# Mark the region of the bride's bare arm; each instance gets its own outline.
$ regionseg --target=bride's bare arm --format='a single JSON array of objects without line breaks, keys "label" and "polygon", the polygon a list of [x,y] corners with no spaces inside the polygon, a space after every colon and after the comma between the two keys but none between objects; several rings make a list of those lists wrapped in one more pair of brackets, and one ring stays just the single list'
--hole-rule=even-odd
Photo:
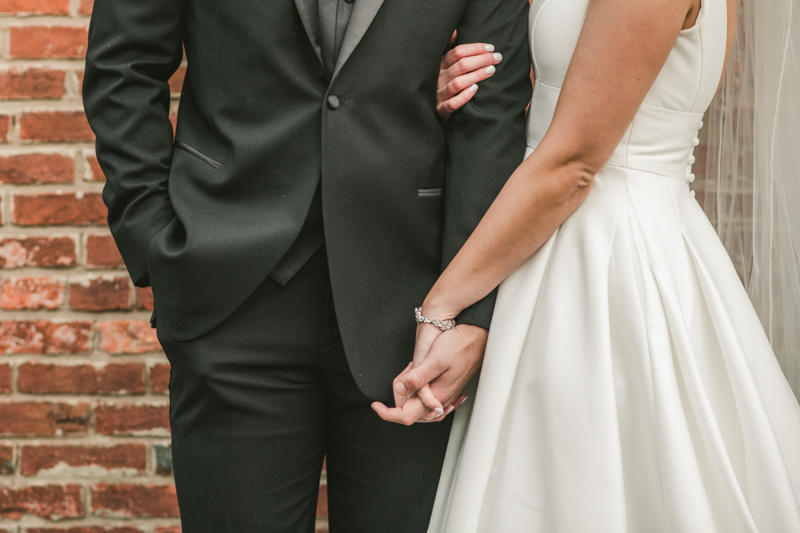
[{"label": "bride's bare arm", "polygon": [[595,175],[606,163],[619,143],[667,58],[681,29],[692,24],[699,7],[697,0],[591,0],[582,31],[570,64],[551,126],[538,148],[513,174],[474,232],[431,290],[423,306],[424,313],[437,318],[451,318],[489,293],[539,248],[581,204],[589,194]]}]

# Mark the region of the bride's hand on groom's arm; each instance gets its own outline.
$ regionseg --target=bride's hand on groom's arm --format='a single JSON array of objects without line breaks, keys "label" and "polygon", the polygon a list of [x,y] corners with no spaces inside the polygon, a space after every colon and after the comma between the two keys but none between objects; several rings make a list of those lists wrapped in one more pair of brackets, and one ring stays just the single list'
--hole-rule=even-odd
[{"label": "bride's hand on groom's arm", "polygon": [[[393,382],[395,397],[405,398],[394,408],[389,408],[379,402],[374,402],[373,407],[383,420],[409,425],[416,422],[441,421],[464,401],[461,393],[480,367],[484,355],[488,331],[481,327],[464,324],[443,333],[437,331],[435,327],[429,325],[421,326],[417,336],[418,345],[415,351],[415,360],[419,359],[419,363],[405,369]],[[445,414],[438,416],[430,411],[440,404],[443,408]],[[424,332],[431,332],[434,338],[433,342]],[[426,349],[427,342],[430,347]]]},{"label": "bride's hand on groom's arm", "polygon": [[[492,76],[495,72],[495,66],[502,61],[502,55],[495,51],[494,45],[483,43],[471,43],[453,47],[442,57],[437,87],[437,112],[446,120],[457,110],[470,101],[478,89],[478,83]],[[457,30],[452,36],[449,45],[453,46],[457,37]]]}]

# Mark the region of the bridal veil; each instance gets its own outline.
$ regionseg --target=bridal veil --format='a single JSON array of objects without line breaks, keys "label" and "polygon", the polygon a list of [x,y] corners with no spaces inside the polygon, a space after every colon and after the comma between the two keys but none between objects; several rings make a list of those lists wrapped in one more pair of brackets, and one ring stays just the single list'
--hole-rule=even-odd
[{"label": "bridal veil", "polygon": [[701,198],[704,208],[729,252],[766,331],[781,365],[796,395],[800,398],[800,0],[741,0],[739,6],[736,35],[722,87],[709,110],[708,147],[705,191]]}]

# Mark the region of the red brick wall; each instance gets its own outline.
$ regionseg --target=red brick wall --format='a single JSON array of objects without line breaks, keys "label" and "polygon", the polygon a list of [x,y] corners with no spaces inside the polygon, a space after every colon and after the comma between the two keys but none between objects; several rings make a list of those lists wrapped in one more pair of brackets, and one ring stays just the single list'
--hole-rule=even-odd
[{"label": "red brick wall", "polygon": [[[148,320],[153,301],[150,291],[133,288],[105,223],[106,211],[100,196],[104,179],[93,153],[94,137],[82,112],[80,88],[92,0],[0,0],[0,295],[0,533],[178,533],[180,529],[171,469],[167,395],[169,367]],[[327,531],[324,483],[318,522],[320,531]],[[175,109],[182,80],[182,69],[172,80]]]}]

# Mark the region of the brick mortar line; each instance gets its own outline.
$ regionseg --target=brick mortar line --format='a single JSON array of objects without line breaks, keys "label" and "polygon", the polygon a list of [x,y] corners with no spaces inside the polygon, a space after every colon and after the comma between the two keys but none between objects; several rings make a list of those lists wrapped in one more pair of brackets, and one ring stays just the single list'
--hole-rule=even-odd
[{"label": "brick mortar line", "polygon": [[[104,393],[91,393],[83,394],[74,392],[66,393],[49,392],[37,393],[20,392],[15,388],[14,392],[0,395],[0,404],[3,400],[46,401],[75,401],[105,403],[112,402],[116,404],[118,400],[122,399],[134,402],[154,402],[159,405],[170,402],[167,394],[153,393],[148,387],[144,393],[132,393],[128,392],[116,394]],[[77,361],[73,364],[58,364],[62,361],[52,361],[48,363],[58,366],[79,366],[83,364],[102,363],[111,363],[115,361]],[[148,374],[152,365],[144,365],[144,375]],[[144,363],[144,361],[125,361],[124,364],[139,363]],[[21,365],[15,364],[13,368],[17,371]],[[41,360],[36,363],[46,363]]]},{"label": "brick mortar line", "polygon": [[[11,521],[7,519],[0,519],[0,527],[41,527],[46,528],[75,527],[100,526],[112,527],[113,526],[124,526],[140,528],[144,528],[148,526],[159,527],[174,525],[178,524],[178,518],[145,517],[139,518],[111,517],[105,518],[89,514],[83,518],[64,519],[57,522],[54,522],[31,515],[27,515],[18,521]],[[136,523],[139,519],[147,522],[147,526]]]},{"label": "brick mortar line", "polygon": [[[0,395],[0,404],[8,404],[23,401],[34,401],[38,403],[66,403],[70,404],[79,403],[112,404],[116,406],[151,406],[162,407],[170,405],[168,395],[156,395],[149,393],[138,395],[121,395],[117,396],[68,394],[57,394],[53,393],[35,394],[17,392],[13,396],[10,394]],[[41,435],[21,435],[20,438],[31,438],[44,439],[49,437]],[[162,435],[143,436],[145,437],[160,438],[166,438]],[[0,440],[14,438],[7,436],[0,435]],[[126,435],[130,437],[141,438],[137,435]]]},{"label": "brick mortar line", "polygon": [[[94,156],[94,143],[77,143],[73,144],[65,143],[44,143],[34,144],[30,143],[22,144],[14,144],[8,143],[0,145],[0,157],[6,157],[16,155],[48,155],[55,154],[78,158],[82,155],[89,156]],[[103,185],[105,182],[94,182]],[[12,185],[3,183],[2,186]]]},{"label": "brick mortar line", "polygon": [[[94,224],[82,226],[52,225],[19,225],[8,220],[4,225],[0,226],[0,236],[42,237],[50,234],[56,236],[73,236],[88,230],[92,235],[96,234],[90,232],[95,232],[99,235],[108,235],[110,230],[107,225],[101,224]],[[13,205],[8,205],[7,218],[12,214]],[[52,233],[40,232],[48,228],[52,230]],[[68,269],[74,267],[47,267],[52,268]],[[7,195],[10,204],[13,197],[12,195]],[[99,191],[87,190],[82,191],[93,193]],[[79,192],[77,188],[69,192]],[[98,231],[105,229],[107,232]],[[37,229],[40,233],[36,233]]]},{"label": "brick mortar line", "polygon": [[[6,272],[15,276],[39,276],[44,277],[49,276],[53,277],[73,275],[90,275],[105,276],[128,277],[127,271],[122,267],[108,268],[110,267],[88,267],[84,264],[80,264],[72,267],[43,267],[39,266],[7,267],[0,268],[0,276],[5,276]],[[17,235],[0,232],[0,238]],[[44,235],[24,235],[21,237],[40,237]],[[98,233],[97,236],[109,236],[109,233]],[[93,236],[96,234],[86,234]]]},{"label": "brick mortar line", "polygon": [[[6,479],[0,479],[0,488],[18,488],[47,485],[79,485],[88,489],[91,485],[100,484],[123,485],[121,484],[145,485],[174,486],[171,474],[124,475],[114,474],[95,477],[51,477],[39,474],[32,476],[16,475],[10,476],[2,476]],[[42,483],[30,483],[35,480],[41,480]]]},{"label": "brick mortar line", "polygon": [[[104,224],[88,224],[84,226],[64,225],[18,225],[9,221],[1,227],[15,229],[9,233],[13,233],[15,232],[22,234],[28,229],[39,228],[51,228],[54,234],[70,233],[70,229],[74,232],[84,229],[91,230],[107,229],[109,227]],[[7,214],[10,218],[12,205],[9,205]],[[8,195],[9,202],[12,196]],[[97,192],[95,191],[85,191],[88,192]]]},{"label": "brick mortar line", "polygon": [[[96,276],[104,276],[127,277],[127,272],[123,269],[112,270],[104,269],[86,269],[86,267],[78,267],[55,269],[56,268],[49,269],[45,267],[22,267],[18,268],[2,268],[0,277],[4,278],[11,277],[50,277],[62,280],[71,278],[84,277],[89,275]],[[0,312],[5,311],[53,311],[49,309],[0,309]],[[120,310],[115,312],[148,311],[145,309],[131,309],[129,310]]]},{"label": "brick mortar line", "polygon": [[[67,81],[65,77],[64,95],[60,97],[44,98],[0,98],[0,113],[7,115],[19,115],[27,113],[34,113],[52,111],[83,111],[75,107],[81,105],[81,95],[74,93],[67,92],[66,87]],[[41,105],[41,108],[33,108],[32,105]]]},{"label": "brick mortar line", "polygon": [[[100,268],[94,269],[88,268],[84,266],[77,266],[73,267],[61,268],[33,267],[5,268],[0,269],[0,278],[25,276],[26,277],[50,277],[62,280],[71,278],[75,280],[81,277],[91,276],[98,277],[106,276],[121,277],[129,278],[127,273],[123,268],[117,269]],[[0,309],[0,312],[5,311],[54,311],[49,309]],[[125,311],[123,312],[137,311],[136,309],[120,310],[114,312]],[[93,313],[99,313],[104,311],[93,311]],[[138,311],[146,311],[143,308]],[[0,233],[0,237],[4,236]]]},{"label": "brick mortar line", "polygon": [[[62,394],[49,392],[37,394],[33,393],[25,393],[16,391],[0,395],[1,399],[10,402],[40,402],[63,401],[68,402],[77,401],[102,404],[110,403],[117,404],[117,400],[124,399],[137,402],[156,402],[152,405],[163,406],[169,405],[169,396],[165,393],[156,393],[149,391],[140,394],[128,392],[114,395],[106,394],[92,394],[82,395],[75,393]],[[58,366],[78,366],[95,363],[94,361],[83,361],[76,364],[62,365],[55,361],[48,363]],[[146,375],[153,366],[145,364],[144,369]],[[46,438],[42,436],[33,436],[29,437],[21,436],[25,438]],[[97,361],[101,363],[114,363],[111,361]],[[128,361],[124,364],[135,364],[134,362]],[[1,438],[17,438],[12,436],[6,436]],[[14,369],[19,369],[20,365],[15,365]],[[161,364],[167,364],[166,360]]]},{"label": "brick mortar line", "polygon": [[[103,518],[90,515],[88,518],[68,519],[62,520],[56,523],[39,518],[32,515],[27,515],[19,521],[9,522],[0,521],[0,528],[6,528],[11,527],[12,532],[17,533],[22,530],[16,528],[44,528],[48,529],[52,528],[69,527],[95,527],[99,526],[112,527],[133,527],[141,530],[147,533],[154,533],[156,528],[174,526],[179,525],[178,519],[150,518],[127,518],[115,517]],[[145,521],[145,524],[139,524],[138,521]],[[327,524],[327,518],[324,523]],[[30,523],[26,522],[30,519]]]},{"label": "brick mortar line", "polygon": [[[153,311],[147,310],[139,310],[135,309],[114,311],[110,310],[106,311],[91,311],[67,309],[59,309],[46,313],[47,310],[31,310],[27,309],[13,310],[4,309],[0,311],[0,319],[5,320],[28,320],[46,316],[47,320],[63,322],[80,321],[95,321],[99,322],[133,320],[149,321]],[[64,316],[66,312],[70,316]]]},{"label": "brick mortar line", "polygon": [[[148,448],[157,445],[170,445],[171,441],[167,438],[162,437],[160,443],[156,437],[152,441],[148,440],[146,443],[142,443],[140,437],[127,437],[123,436],[115,437],[99,434],[97,435],[87,436],[71,439],[60,437],[45,438],[41,437],[0,438],[0,445],[13,446],[19,447],[23,445],[38,446],[72,446],[79,447],[83,446],[92,447],[111,447],[116,445],[137,444],[141,444]],[[0,480],[4,477],[0,475]]]},{"label": "brick mortar line", "polygon": [[0,476],[0,487],[21,487],[51,485],[65,485],[72,484],[81,485],[87,488],[93,484],[132,484],[136,485],[153,484],[164,486],[174,486],[174,482],[170,482],[171,476],[155,474],[131,475],[105,475],[94,477],[75,477],[55,476],[51,477],[47,475],[38,474],[31,476],[16,474],[12,476]]},{"label": "brick mortar line", "polygon": [[[160,357],[127,355],[111,356],[112,358],[105,360],[94,360],[83,357],[77,354],[70,354],[63,356],[56,356],[38,355],[31,356],[27,355],[22,355],[0,356],[0,364],[6,363],[17,366],[30,362],[44,365],[49,364],[60,366],[78,366],[86,364],[94,365],[95,364],[113,363],[126,364],[144,364],[146,369],[149,370],[156,365],[161,364],[169,364],[165,356]],[[168,396],[164,393],[152,393],[151,391],[150,395],[164,399]],[[0,397],[14,396],[12,392],[5,394],[0,394]]]},{"label": "brick mortar line", "polygon": [[[16,269],[8,268],[4,268],[0,269],[0,278],[11,277],[48,277],[60,280],[74,281],[89,276],[97,278],[101,277],[110,278],[127,278],[132,291],[134,287],[127,273],[123,268],[109,268],[105,267],[95,268],[88,267],[81,265],[72,267],[64,268],[57,270],[46,267],[31,266],[21,267]],[[40,308],[42,309],[2,309],[10,311],[24,310],[39,311],[52,311],[52,309]],[[6,276],[5,272],[14,272],[14,276]],[[118,310],[121,311],[131,311],[129,310]]]},{"label": "brick mortar line", "polygon": [[69,72],[81,71],[85,65],[85,58],[81,57],[75,58],[60,58],[50,57],[48,58],[10,58],[6,61],[0,62],[0,72],[6,72],[13,69],[22,70],[25,68],[32,68],[44,70],[63,70]]},{"label": "brick mortar line", "polygon": [[104,187],[104,182],[87,181],[80,179],[76,175],[76,180],[72,182],[54,183],[20,184],[2,183],[2,191],[11,195],[30,192],[46,194],[58,193],[83,192],[91,192],[100,193]]},{"label": "brick mortar line", "polygon": [[[17,116],[27,114],[46,112],[78,112],[83,113],[83,109],[81,104],[80,99],[52,98],[54,99],[38,99],[0,100],[0,114]],[[82,141],[80,140],[75,143],[88,143],[94,141]]]},{"label": "brick mortar line", "polygon": [[45,27],[87,27],[91,19],[91,15],[77,15],[73,16],[69,15],[37,14],[22,16],[4,13],[0,13],[0,28],[25,27],[36,27],[40,26]]},{"label": "brick mortar line", "polygon": [[[126,354],[114,355],[96,350],[81,354],[50,354],[46,355],[38,354],[13,354],[15,356],[23,356],[27,355],[41,357],[51,357],[53,365],[57,363],[63,358],[70,356],[76,357],[81,356],[86,358],[86,363],[107,362],[112,362],[118,357],[137,357],[137,354]],[[140,355],[140,357],[153,357],[164,356],[164,363],[167,363],[166,357],[163,352],[147,352]],[[147,393],[155,398],[169,399],[167,394]],[[11,354],[0,354],[0,363],[3,357],[9,357],[13,355]],[[0,394],[0,398],[6,397],[10,396],[10,392],[6,394]],[[103,358],[108,356],[110,359]]]}]

